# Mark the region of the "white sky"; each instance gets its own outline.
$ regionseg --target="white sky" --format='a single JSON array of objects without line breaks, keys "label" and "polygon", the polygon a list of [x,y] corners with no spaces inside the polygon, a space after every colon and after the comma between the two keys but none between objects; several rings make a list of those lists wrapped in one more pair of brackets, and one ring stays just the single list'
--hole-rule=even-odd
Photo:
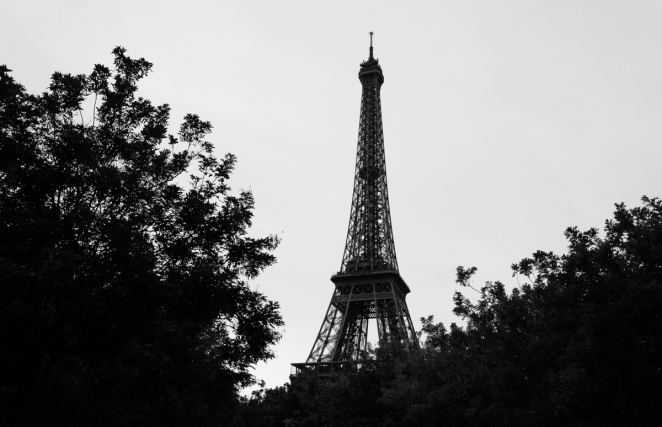
[{"label": "white sky", "polygon": [[111,66],[113,46],[124,46],[132,58],[143,57],[154,63],[153,73],[143,82],[141,94],[157,104],[171,104],[173,133],[186,113],[196,113],[216,127],[211,138],[220,154],[234,152],[240,161],[231,182],[234,188],[252,188],[256,201],[254,235],[277,233],[283,238],[277,262],[254,282],[265,295],[280,302],[286,324],[275,360],[259,365],[255,373],[271,387],[287,382],[292,362],[305,362],[334,289],[329,278],[340,266],[350,208],[361,93],[358,64],[368,56],[368,31],[375,31],[375,51],[385,74],[382,100],[390,201],[400,271],[412,290],[407,299],[417,329],[420,317],[431,315],[447,324],[457,319],[451,314],[456,266],[478,266],[475,284],[498,279],[513,287],[510,265],[538,249],[565,252],[563,232],[567,226],[602,227],[617,201],[636,206],[642,195],[660,196],[662,145],[662,1],[331,1],[53,1],[7,0],[0,9],[0,60],[31,93],[43,92],[52,72],[89,73],[96,62]]}]

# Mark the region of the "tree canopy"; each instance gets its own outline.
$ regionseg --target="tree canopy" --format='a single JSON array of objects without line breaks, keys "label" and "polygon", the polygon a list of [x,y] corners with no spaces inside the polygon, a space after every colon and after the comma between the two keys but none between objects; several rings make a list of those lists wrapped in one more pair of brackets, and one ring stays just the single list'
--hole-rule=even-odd
[{"label": "tree canopy", "polygon": [[[275,261],[276,236],[249,237],[254,200],[250,192],[233,193],[227,182],[237,160],[230,153],[218,159],[208,139],[212,126],[195,115],[186,115],[177,135],[168,134],[169,106],[157,106],[137,95],[139,81],[150,73],[152,64],[144,59],[131,59],[121,47],[113,49],[114,66],[96,65],[90,75],[53,74],[49,88],[41,95],[30,95],[12,76],[5,65],[0,70],[0,342],[0,418],[26,425],[218,425],[235,410],[238,388],[254,382],[248,368],[273,356],[269,346],[277,342],[282,321],[278,306],[246,283]],[[82,108],[86,99],[95,106],[91,115]]]},{"label": "tree canopy", "polygon": [[[432,316],[422,319],[424,342],[421,351],[378,351],[370,369],[358,375],[347,375],[311,386],[305,381],[293,384],[288,395],[281,389],[263,391],[244,403],[248,425],[263,426],[388,426],[630,426],[655,425],[662,395],[662,200],[644,197],[643,205],[630,209],[618,203],[613,219],[606,221],[603,235],[596,228],[581,232],[576,228],[567,228],[568,252],[563,255],[540,251],[511,266],[520,284],[509,292],[501,282],[486,282],[475,299],[456,291],[454,312],[463,320],[465,325],[435,323]],[[457,267],[457,281],[461,286],[474,288],[471,279],[477,268]],[[290,410],[286,412],[274,410],[275,402]]]}]

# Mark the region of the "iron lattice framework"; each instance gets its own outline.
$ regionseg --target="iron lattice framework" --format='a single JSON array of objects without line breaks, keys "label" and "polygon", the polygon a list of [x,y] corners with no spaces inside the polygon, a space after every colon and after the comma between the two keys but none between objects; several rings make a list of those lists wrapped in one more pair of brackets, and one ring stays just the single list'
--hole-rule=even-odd
[{"label": "iron lattice framework", "polygon": [[368,323],[370,319],[376,319],[379,341],[384,342],[392,340],[417,345],[417,340],[405,299],[410,290],[399,273],[394,243],[389,206],[381,110],[380,92],[384,79],[378,60],[373,57],[372,42],[369,59],[361,64],[359,78],[362,84],[362,99],[354,186],[350,218],[346,242],[340,270],[331,279],[336,286],[318,335],[305,364],[293,364],[298,373],[302,369],[315,367],[320,370],[334,370],[349,361],[358,361],[362,353],[367,350]]}]

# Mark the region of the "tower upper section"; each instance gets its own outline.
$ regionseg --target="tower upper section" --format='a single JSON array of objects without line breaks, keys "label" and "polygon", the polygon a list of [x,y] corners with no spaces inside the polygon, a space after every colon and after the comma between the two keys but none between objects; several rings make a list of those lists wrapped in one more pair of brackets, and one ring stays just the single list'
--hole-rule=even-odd
[{"label": "tower upper section", "polygon": [[361,64],[359,78],[362,84],[361,109],[353,197],[347,237],[340,274],[375,272],[389,270],[397,272],[398,268],[393,237],[388,195],[381,107],[380,90],[384,80],[383,73],[378,60],[373,57],[372,38],[371,36],[370,58]]}]

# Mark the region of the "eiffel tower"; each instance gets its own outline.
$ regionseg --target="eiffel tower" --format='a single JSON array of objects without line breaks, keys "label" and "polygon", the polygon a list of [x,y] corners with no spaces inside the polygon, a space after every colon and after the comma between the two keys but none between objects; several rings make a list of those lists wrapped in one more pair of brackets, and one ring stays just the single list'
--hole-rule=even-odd
[{"label": "eiffel tower", "polygon": [[394,243],[389,206],[381,110],[380,93],[384,78],[378,59],[373,58],[372,31],[369,59],[361,63],[358,76],[362,86],[361,110],[355,176],[350,218],[346,242],[340,270],[330,278],[335,285],[335,289],[318,335],[306,362],[293,364],[293,377],[310,370],[321,374],[339,371],[348,362],[357,362],[367,349],[369,320],[376,319],[379,342],[396,341],[407,344],[417,345],[417,340],[405,298],[410,289],[399,273]]}]

